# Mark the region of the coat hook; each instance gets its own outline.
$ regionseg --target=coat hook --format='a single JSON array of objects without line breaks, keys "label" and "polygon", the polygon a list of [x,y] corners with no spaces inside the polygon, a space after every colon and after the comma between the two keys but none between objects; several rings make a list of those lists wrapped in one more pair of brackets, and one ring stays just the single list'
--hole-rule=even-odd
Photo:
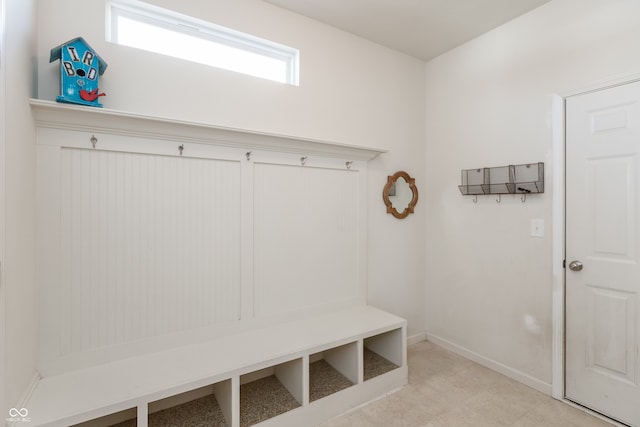
[{"label": "coat hook", "polygon": [[472,199],[474,203],[477,203],[478,202],[478,198],[477,194],[473,196],[475,197]]},{"label": "coat hook", "polygon": [[96,135],[92,135],[91,139],[90,137],[90,142],[91,142],[94,149],[95,149],[96,145],[98,141],[98,139],[94,136]]},{"label": "coat hook", "polygon": [[496,200],[497,203],[501,203],[501,194],[498,194],[498,198]]},{"label": "coat hook", "polygon": [[248,151],[247,153],[246,151],[246,158],[248,162],[251,159],[252,151]]},{"label": "coat hook", "polygon": [[346,163],[346,167],[347,169],[351,169],[351,168],[353,161],[347,161]]},{"label": "coat hook", "polygon": [[[526,198],[527,194],[531,192],[531,191],[525,188],[519,187],[518,186],[517,190],[522,192],[523,196],[521,198],[522,203],[524,203],[526,202]],[[529,165],[526,166],[529,167]]]},{"label": "coat hook", "polygon": [[181,156],[183,155],[184,145],[185,144],[182,144],[178,147],[179,153]]},{"label": "coat hook", "polygon": [[302,156],[300,159],[302,165],[305,165],[307,160],[308,156]]}]

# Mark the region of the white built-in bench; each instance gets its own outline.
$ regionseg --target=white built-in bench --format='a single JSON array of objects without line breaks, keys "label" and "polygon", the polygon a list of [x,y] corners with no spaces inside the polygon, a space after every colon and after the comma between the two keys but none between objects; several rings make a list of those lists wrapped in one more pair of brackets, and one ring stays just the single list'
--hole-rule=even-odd
[{"label": "white built-in bench", "polygon": [[[369,306],[356,306],[339,311],[250,330],[217,338],[211,341],[116,361],[106,364],[43,378],[38,383],[26,405],[29,412],[30,426],[68,426],[127,411],[137,414],[137,426],[147,426],[148,414],[155,410],[154,402],[173,397],[179,401],[189,400],[189,392],[210,386],[229,426],[240,427],[240,384],[256,377],[274,374],[298,402],[299,407],[259,423],[260,426],[310,426],[318,424],[403,386],[407,383],[406,342],[406,320]],[[309,360],[323,356],[331,366],[353,382],[352,386],[312,402],[309,398]],[[365,347],[399,367],[371,379],[365,380]]]},{"label": "white built-in bench", "polygon": [[[66,426],[87,423],[93,427],[108,426],[137,417],[138,426],[146,426],[170,408],[186,409],[185,403],[215,398],[228,427],[249,425],[312,426],[397,389],[407,383],[406,346],[406,321],[367,305],[368,161],[385,150],[257,132],[99,108],[90,108],[41,100],[30,100],[37,133],[39,331],[37,367],[42,376],[18,414],[28,413],[29,426]],[[245,422],[246,409],[264,395],[258,385],[267,382],[283,391],[291,405]],[[328,393],[315,394],[318,365],[348,380]],[[386,366],[373,376],[371,366]]]}]

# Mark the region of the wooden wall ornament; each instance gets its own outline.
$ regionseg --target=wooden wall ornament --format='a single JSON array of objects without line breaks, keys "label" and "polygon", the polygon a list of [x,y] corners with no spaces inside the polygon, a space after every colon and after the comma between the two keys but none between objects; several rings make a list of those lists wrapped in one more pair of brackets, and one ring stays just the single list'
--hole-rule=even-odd
[{"label": "wooden wall ornament", "polygon": [[[415,184],[415,179],[413,178],[407,173],[403,171],[398,171],[393,175],[388,177],[387,182],[383,189],[383,200],[387,208],[386,212],[394,216],[395,218],[402,219],[406,218],[409,214],[413,213],[418,200],[418,190]],[[399,193],[396,188],[396,186],[402,184],[397,180],[401,178],[404,180],[411,191],[411,198],[406,207],[400,213],[397,209],[401,206],[394,206],[394,202],[389,197],[396,197]],[[392,193],[392,189],[397,190]]]}]

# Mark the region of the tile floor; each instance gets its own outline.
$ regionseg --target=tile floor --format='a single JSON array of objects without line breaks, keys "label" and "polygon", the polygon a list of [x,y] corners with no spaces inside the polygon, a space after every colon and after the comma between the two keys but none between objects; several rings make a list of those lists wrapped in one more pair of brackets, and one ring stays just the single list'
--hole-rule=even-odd
[{"label": "tile floor", "polygon": [[603,427],[612,425],[471,361],[427,341],[423,341],[408,347],[409,384],[398,392],[342,416],[327,423],[323,427],[441,427],[449,426],[462,427],[468,426],[477,427],[509,426],[518,427]]}]

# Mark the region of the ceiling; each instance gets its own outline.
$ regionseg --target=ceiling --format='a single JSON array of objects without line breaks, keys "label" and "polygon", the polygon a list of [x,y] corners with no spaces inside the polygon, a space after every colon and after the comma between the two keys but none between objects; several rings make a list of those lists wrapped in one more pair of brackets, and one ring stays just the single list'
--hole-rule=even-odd
[{"label": "ceiling", "polygon": [[270,3],[370,40],[377,43],[426,61],[437,56],[540,6],[551,0],[263,0]]}]

